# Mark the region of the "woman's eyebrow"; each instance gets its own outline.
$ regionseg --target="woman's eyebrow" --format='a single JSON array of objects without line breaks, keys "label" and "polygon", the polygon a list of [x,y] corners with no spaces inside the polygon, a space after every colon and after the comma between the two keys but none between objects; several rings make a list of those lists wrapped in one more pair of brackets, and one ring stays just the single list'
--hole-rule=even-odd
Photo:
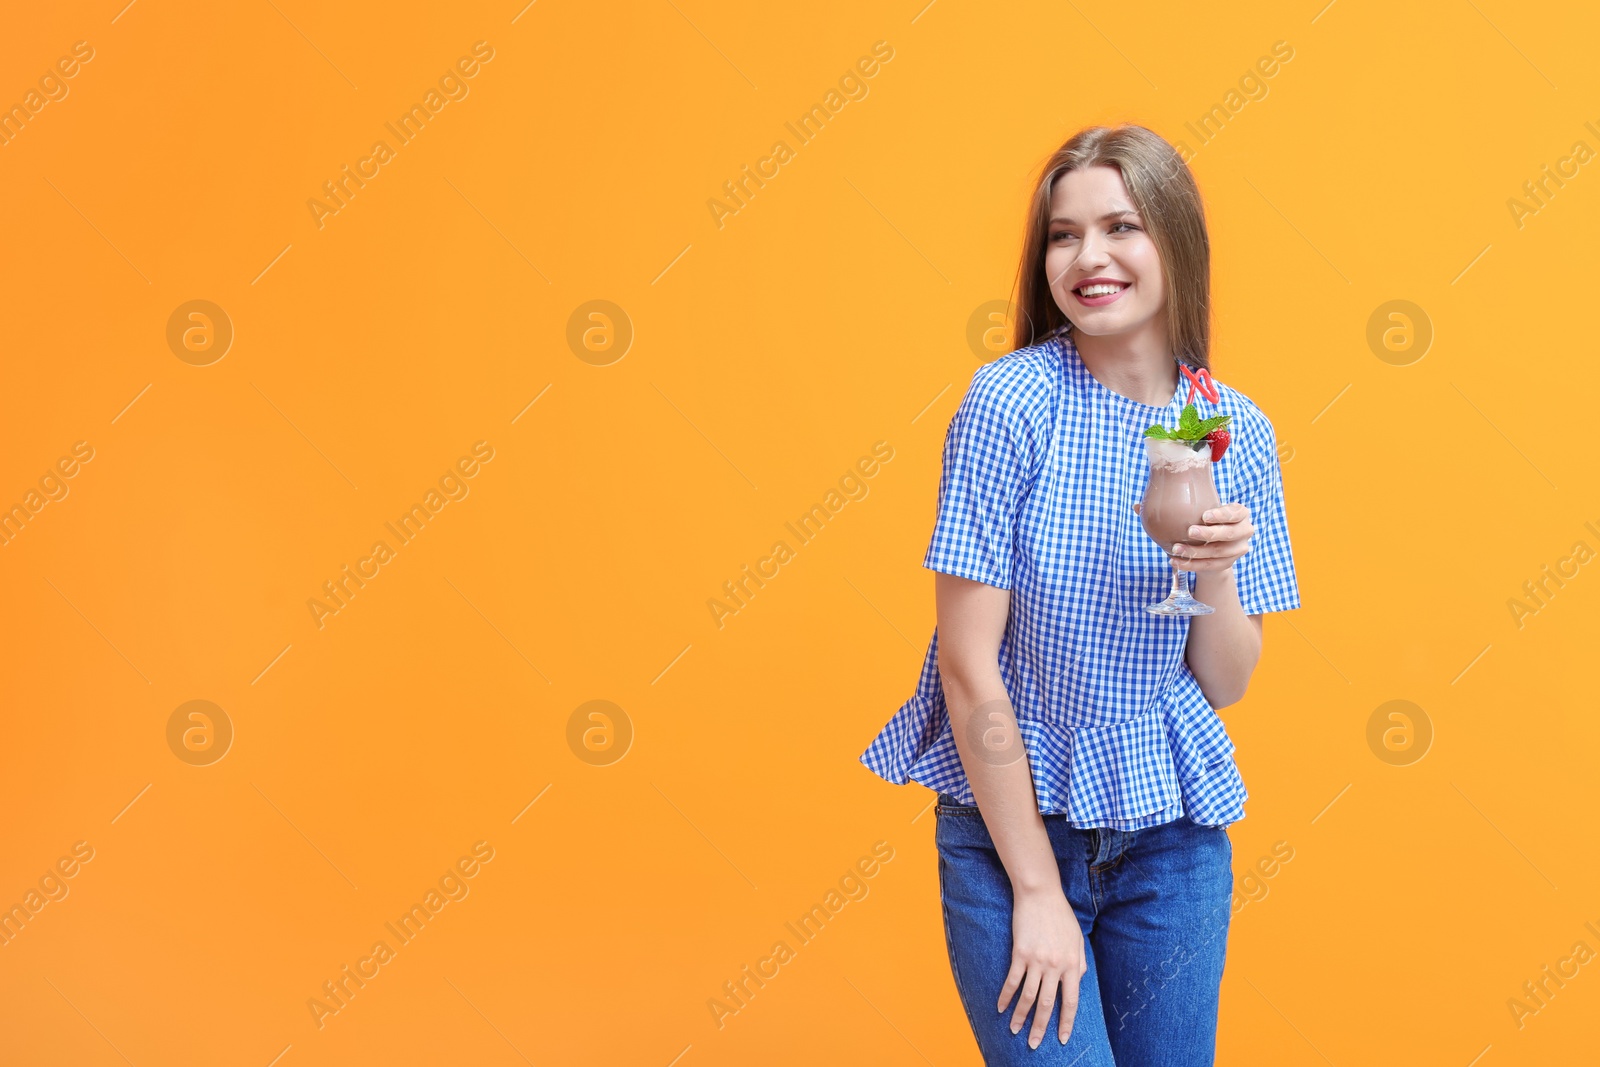
[{"label": "woman's eyebrow", "polygon": [[[1137,212],[1132,209],[1122,209],[1103,214],[1097,221],[1103,222],[1113,220],[1125,216],[1137,216]],[[1061,215],[1050,219],[1050,223],[1075,224],[1075,220]]]}]

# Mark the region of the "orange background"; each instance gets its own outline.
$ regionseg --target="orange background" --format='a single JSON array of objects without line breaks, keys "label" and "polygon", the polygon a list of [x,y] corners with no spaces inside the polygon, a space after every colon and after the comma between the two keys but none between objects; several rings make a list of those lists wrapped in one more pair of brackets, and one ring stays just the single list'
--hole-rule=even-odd
[{"label": "orange background", "polygon": [[[341,6],[285,0],[226,6],[109,1],[19,8],[0,35],[0,103],[19,102],[80,39],[94,54],[0,151],[7,222],[0,504],[18,504],[79,440],[94,454],[0,553],[7,647],[0,904],[19,902],[81,840],[94,854],[0,951],[0,1038],[14,1064],[977,1064],[943,946],[928,790],[882,783],[856,757],[911,689],[935,618],[926,549],[945,427],[984,352],[967,343],[973,313],[1011,289],[1024,199],[1040,161],[1080,126],[1132,120],[1185,143],[1206,199],[1214,251],[1216,374],[1263,406],[1280,438],[1304,609],[1267,618],[1265,654],[1246,700],[1223,711],[1252,798],[1232,834],[1240,892],[1222,997],[1219,1063],[1542,1064],[1591,1055],[1600,979],[1587,964],[1519,1027],[1506,1003],[1598,928],[1594,696],[1576,666],[1592,651],[1599,580],[1587,564],[1519,626],[1507,603],[1581,542],[1600,548],[1586,374],[1600,180],[1584,166],[1520,226],[1507,202],[1595,133],[1594,13],[1483,0],[1473,4],[1117,7],[652,2]],[[707,606],[880,440],[894,449],[857,499],[720,628]],[[494,858],[320,1030],[307,1005],[480,840]],[[307,605],[480,440],[494,459],[320,629]],[[720,1029],[707,1006],[881,840],[894,859]],[[320,228],[307,205],[480,40],[494,58]],[[216,704],[235,733],[223,759],[196,767],[168,747],[168,719],[192,699]],[[217,304],[235,333],[223,358],[199,367],[167,345],[168,319],[191,299]],[[785,131],[881,40],[894,54],[809,145]],[[634,335],[621,359],[568,346],[568,319],[591,299],[618,305]],[[1434,333],[1429,349],[1378,357],[1368,323],[1389,300],[1410,300]],[[1368,720],[1389,700],[1409,700],[1434,736],[1424,755],[1368,745]],[[720,228],[706,202],[782,138],[795,156]],[[1280,42],[1294,53],[1204,144],[1188,130]],[[567,726],[588,700],[611,701],[625,755],[595,766]],[[1250,877],[1281,841],[1294,859]]]}]

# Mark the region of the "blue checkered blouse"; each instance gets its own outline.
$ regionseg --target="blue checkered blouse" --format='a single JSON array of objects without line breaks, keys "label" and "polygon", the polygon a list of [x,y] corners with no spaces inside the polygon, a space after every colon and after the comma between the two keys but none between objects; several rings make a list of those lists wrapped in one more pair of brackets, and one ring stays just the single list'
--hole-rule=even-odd
[{"label": "blue checkered blouse", "polygon": [[[1065,813],[1074,826],[1134,830],[1187,816],[1201,825],[1225,825],[1242,818],[1247,792],[1233,758],[1234,745],[1184,659],[1190,618],[1154,616],[1142,609],[1167,595],[1172,573],[1166,554],[1146,533],[1133,507],[1142,497],[1150,473],[1142,433],[1153,422],[1175,427],[1192,385],[1185,375],[1167,405],[1147,405],[1113,392],[1092,376],[1068,334],[1013,352],[979,368],[946,433],[935,526],[923,567],[1011,590],[1010,613],[999,651],[1000,674],[1016,713],[1042,813]],[[1229,414],[1230,446],[1212,470],[1221,501],[1248,504],[1254,529],[1248,552],[1233,565],[1239,598],[1246,615],[1295,609],[1300,602],[1287,525],[1275,433],[1266,415],[1246,396],[1219,381],[1216,405],[1194,391],[1198,415]],[[938,670],[936,628],[913,696],[903,704],[859,759],[891,784],[913,781],[975,804],[955,746]]]}]

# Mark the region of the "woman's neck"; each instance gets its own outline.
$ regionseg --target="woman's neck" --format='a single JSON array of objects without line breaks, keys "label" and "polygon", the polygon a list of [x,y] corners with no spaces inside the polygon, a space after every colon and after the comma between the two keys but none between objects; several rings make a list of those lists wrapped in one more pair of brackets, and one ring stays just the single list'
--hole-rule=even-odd
[{"label": "woman's neck", "polygon": [[1169,403],[1179,384],[1180,371],[1163,337],[1148,331],[1133,337],[1100,337],[1084,335],[1074,328],[1070,336],[1084,364],[1094,378],[1112,391],[1142,404],[1161,406]]}]

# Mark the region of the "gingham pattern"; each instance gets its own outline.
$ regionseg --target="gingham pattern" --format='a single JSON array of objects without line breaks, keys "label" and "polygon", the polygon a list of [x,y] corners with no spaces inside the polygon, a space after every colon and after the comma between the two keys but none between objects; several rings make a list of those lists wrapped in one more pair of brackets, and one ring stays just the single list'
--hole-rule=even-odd
[{"label": "gingham pattern", "polygon": [[[978,370],[946,433],[935,526],[923,566],[1011,590],[1011,614],[999,649],[999,666],[1030,758],[1041,813],[1065,813],[1074,826],[1134,830],[1187,815],[1197,823],[1222,826],[1242,818],[1247,793],[1233,758],[1234,745],[1183,659],[1190,618],[1153,616],[1142,609],[1166,596],[1171,567],[1134,512],[1150,476],[1142,432],[1153,422],[1175,427],[1192,385],[1185,375],[1167,406],[1144,405],[1107,389],[1087,370],[1068,335],[993,360]],[[1219,381],[1216,405],[1196,391],[1193,400],[1201,417],[1229,413],[1230,447],[1212,468],[1220,499],[1249,505],[1254,531],[1247,554],[1234,565],[1240,601],[1247,615],[1300,607],[1273,426],[1249,398]],[[937,628],[926,653],[917,689],[861,755],[861,762],[892,784],[914,781],[974,804],[954,741],[937,668]]]}]

